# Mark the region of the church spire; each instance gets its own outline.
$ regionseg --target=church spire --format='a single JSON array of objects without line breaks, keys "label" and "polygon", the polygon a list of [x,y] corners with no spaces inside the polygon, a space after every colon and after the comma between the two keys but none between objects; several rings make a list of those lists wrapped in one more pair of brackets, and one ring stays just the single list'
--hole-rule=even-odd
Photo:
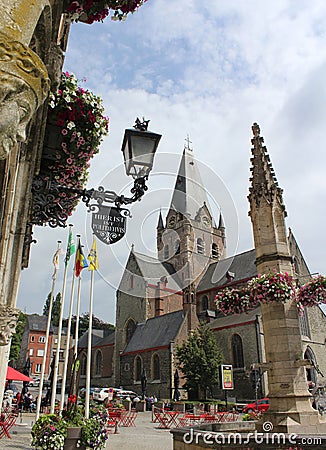
[{"label": "church spire", "polygon": [[159,215],[157,227],[157,229],[163,229],[164,227],[162,214],[160,209]]},{"label": "church spire", "polygon": [[194,219],[198,211],[205,203],[208,204],[207,196],[200,174],[197,161],[195,160],[193,150],[190,146],[191,142],[188,135],[187,136],[179,168],[174,190],[171,202],[170,209],[174,210],[181,213],[185,216]]}]

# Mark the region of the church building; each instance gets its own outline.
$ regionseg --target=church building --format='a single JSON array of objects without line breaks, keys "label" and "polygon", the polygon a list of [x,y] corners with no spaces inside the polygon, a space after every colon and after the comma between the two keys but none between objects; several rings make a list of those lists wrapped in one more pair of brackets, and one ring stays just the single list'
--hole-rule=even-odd
[{"label": "church building", "polygon": [[[139,253],[132,247],[117,293],[116,312],[116,326],[114,368],[115,385],[141,393],[141,377],[146,373],[147,383],[147,394],[163,399],[173,398],[173,377],[176,367],[175,347],[183,342],[202,320],[208,323],[222,349],[225,363],[233,366],[235,389],[229,395],[240,401],[254,398],[254,392],[249,379],[250,367],[265,360],[263,333],[260,308],[242,314],[225,316],[215,307],[215,296],[220,289],[243,286],[253,277],[257,275],[257,247],[235,255],[226,255],[227,232],[221,213],[215,223],[195,157],[188,140],[183,152],[168,213],[164,219],[159,213],[156,233],[157,247],[157,259]],[[267,202],[263,209],[251,207],[251,218],[256,231],[264,230],[263,240],[277,243],[286,214],[282,199],[282,192],[278,185],[266,148],[257,142],[264,142],[260,137],[253,146],[251,192],[261,191],[265,198],[276,198],[277,204],[273,201]],[[313,367],[307,370],[307,381],[322,382],[322,372],[326,373],[326,322],[324,312],[318,307],[306,309],[300,320],[304,356],[313,361]],[[301,284],[311,276],[291,229],[283,243],[290,255],[294,273]],[[263,379],[260,395],[268,394],[268,388]],[[221,398],[225,395],[216,388],[214,395]],[[186,392],[181,389],[182,394],[186,398]],[[184,382],[181,377],[181,388]]]}]

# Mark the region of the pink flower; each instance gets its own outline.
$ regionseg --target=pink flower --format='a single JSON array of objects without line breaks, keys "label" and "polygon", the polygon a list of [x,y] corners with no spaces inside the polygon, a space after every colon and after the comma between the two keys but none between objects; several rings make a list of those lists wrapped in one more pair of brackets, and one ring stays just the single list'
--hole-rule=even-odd
[{"label": "pink flower", "polygon": [[68,133],[67,129],[62,129],[61,133],[64,135],[67,135]]}]

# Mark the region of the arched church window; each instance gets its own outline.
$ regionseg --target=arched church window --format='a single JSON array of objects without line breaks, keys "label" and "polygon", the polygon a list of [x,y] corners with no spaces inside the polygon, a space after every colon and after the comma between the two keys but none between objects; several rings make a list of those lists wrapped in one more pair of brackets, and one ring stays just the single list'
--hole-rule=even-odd
[{"label": "arched church window", "polygon": [[242,339],[238,334],[234,334],[232,337],[232,348],[233,364],[234,368],[244,368],[244,363],[243,348]]},{"label": "arched church window", "polygon": [[215,243],[213,243],[212,246],[212,258],[217,259],[219,258],[219,248],[217,244]]},{"label": "arched church window", "polygon": [[155,380],[159,380],[160,378],[160,359],[158,355],[156,354],[154,354],[152,360],[152,379]]},{"label": "arched church window", "polygon": [[81,358],[81,363],[80,372],[81,376],[86,376],[86,368],[87,358],[85,354],[83,354]]},{"label": "arched church window", "polygon": [[199,238],[197,240],[197,252],[200,254],[204,254],[204,243],[203,239]]},{"label": "arched church window", "polygon": [[136,356],[134,363],[134,379],[135,381],[139,381],[141,380],[142,370],[142,361],[140,356]]},{"label": "arched church window", "polygon": [[317,383],[317,372],[316,368],[315,368],[317,364],[315,355],[311,348],[308,346],[304,354],[304,359],[307,359],[312,361],[312,367],[307,368],[306,371],[307,380],[313,387],[312,382],[315,386]]},{"label": "arched church window", "polygon": [[209,307],[208,305],[209,303],[208,297],[205,294],[202,298],[202,310],[205,311],[210,308]]},{"label": "arched church window", "polygon": [[180,241],[178,238],[175,242],[175,254],[180,254]]},{"label": "arched church window", "polygon": [[164,258],[166,261],[169,257],[169,246],[167,243],[164,247]]},{"label": "arched church window", "polygon": [[127,345],[131,339],[132,336],[136,328],[136,324],[134,320],[133,319],[129,319],[126,325],[125,330],[125,341]]},{"label": "arched church window", "polygon": [[99,376],[102,374],[103,358],[101,350],[97,350],[95,360],[96,369],[95,374]]}]

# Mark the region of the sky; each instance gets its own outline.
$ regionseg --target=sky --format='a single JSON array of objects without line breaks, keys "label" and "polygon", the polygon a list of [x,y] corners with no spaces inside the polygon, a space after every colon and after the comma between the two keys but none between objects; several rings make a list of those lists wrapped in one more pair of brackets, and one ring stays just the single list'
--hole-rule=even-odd
[{"label": "sky", "polygon": [[[65,60],[64,69],[76,75],[84,87],[103,97],[106,114],[110,119],[110,130],[91,166],[88,188],[101,186],[128,195],[132,183],[124,173],[121,146],[124,130],[132,126],[137,116],[150,119],[149,130],[162,134],[148,185],[149,189],[142,201],[130,207],[133,218],[128,219],[126,236],[118,243],[108,246],[98,241],[100,269],[95,275],[93,313],[104,321],[115,323],[115,293],[132,245],[139,252],[155,257],[156,227],[159,210],[165,216],[169,207],[185,139],[189,136],[216,221],[221,210],[225,221],[228,256],[254,248],[247,196],[249,188],[252,124],[258,122],[279,182],[288,214],[286,225],[292,229],[311,272],[326,274],[325,206],[326,202],[326,154],[325,149],[326,125],[326,52],[326,4],[324,0],[276,0],[272,2],[224,0],[200,2],[192,0],[149,0],[134,14],[129,16],[125,22],[106,21],[90,25],[79,23],[72,23]],[[29,268],[23,271],[17,306],[28,313],[42,313],[44,302],[51,289],[53,268],[52,259],[59,239],[66,248],[68,229],[35,226]],[[82,202],[71,217],[74,235],[80,234],[87,254],[92,242],[91,218]],[[89,311],[89,274],[83,270],[81,312]],[[65,316],[70,302],[70,284],[73,268],[71,264],[68,268],[68,281],[65,298]],[[64,265],[62,261],[54,292],[61,292]]]}]

